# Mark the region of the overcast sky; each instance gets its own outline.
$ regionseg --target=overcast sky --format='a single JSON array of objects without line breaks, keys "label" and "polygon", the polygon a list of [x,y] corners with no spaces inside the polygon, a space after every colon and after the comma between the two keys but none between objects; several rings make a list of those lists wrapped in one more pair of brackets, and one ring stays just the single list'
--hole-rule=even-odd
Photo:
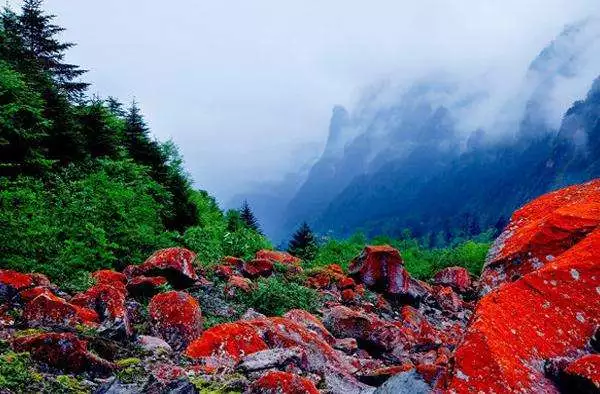
[{"label": "overcast sky", "polygon": [[86,79],[93,83],[92,92],[104,96],[113,95],[128,103],[134,96],[140,103],[154,134],[161,140],[171,138],[180,146],[188,168],[198,186],[208,190],[224,202],[251,181],[278,178],[320,151],[325,141],[332,105],[339,104],[351,107],[364,87],[384,79],[409,80],[440,69],[465,76],[489,73],[502,82],[513,83],[531,60],[566,24],[599,12],[598,0],[371,0],[302,0],[298,1],[264,0],[181,0],[168,2],[155,0],[46,0],[46,7],[58,16],[58,23],[67,28],[65,38],[79,45],[70,51],[69,60],[91,70]]}]

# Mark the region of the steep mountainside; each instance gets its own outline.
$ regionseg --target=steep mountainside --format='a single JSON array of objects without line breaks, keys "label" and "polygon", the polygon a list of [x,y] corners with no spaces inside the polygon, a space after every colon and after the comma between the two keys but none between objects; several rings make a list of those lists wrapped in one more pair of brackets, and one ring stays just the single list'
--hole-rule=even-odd
[{"label": "steep mountainside", "polygon": [[[549,190],[589,179],[600,174],[598,166],[598,82],[589,87],[597,76],[600,65],[589,62],[589,53],[600,45],[600,24],[595,20],[588,20],[569,27],[540,53],[527,70],[521,88],[511,100],[499,109],[486,128],[464,131],[465,118],[476,115],[489,98],[486,92],[464,88],[441,77],[417,83],[397,97],[384,87],[373,92],[351,114],[342,108],[334,109],[330,129],[330,136],[322,158],[314,165],[306,180],[287,206],[286,219],[278,235],[284,237],[303,220],[308,220],[319,232],[344,236],[359,230],[371,235],[385,234],[397,235],[408,227],[417,236],[432,239],[450,239],[458,235],[471,235],[494,226],[499,228],[514,209],[526,201]],[[575,99],[589,89],[587,97],[572,104],[565,102],[565,97]],[[557,113],[564,113],[562,123]]]}]

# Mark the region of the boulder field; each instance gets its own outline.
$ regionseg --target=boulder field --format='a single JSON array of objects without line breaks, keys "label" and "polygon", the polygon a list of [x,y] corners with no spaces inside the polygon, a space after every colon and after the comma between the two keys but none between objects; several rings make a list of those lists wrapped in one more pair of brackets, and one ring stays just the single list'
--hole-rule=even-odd
[{"label": "boulder field", "polygon": [[[28,354],[37,378],[22,391],[34,391],[45,381],[76,379],[79,392],[113,393],[292,393],[600,393],[600,179],[544,195],[516,211],[506,229],[494,243],[480,278],[473,278],[464,267],[448,267],[435,274],[429,283],[412,277],[405,268],[400,251],[388,246],[367,246],[344,270],[337,264],[304,271],[300,260],[286,253],[263,250],[247,261],[229,256],[213,267],[201,266],[193,252],[180,247],[157,251],[142,264],[119,271],[104,270],[93,273],[94,284],[78,294],[67,294],[42,275],[0,269],[0,351]],[[236,312],[236,303],[257,289],[262,279],[281,274],[292,284],[312,288],[322,299],[316,310],[291,309],[279,316],[266,316],[252,309]]]}]

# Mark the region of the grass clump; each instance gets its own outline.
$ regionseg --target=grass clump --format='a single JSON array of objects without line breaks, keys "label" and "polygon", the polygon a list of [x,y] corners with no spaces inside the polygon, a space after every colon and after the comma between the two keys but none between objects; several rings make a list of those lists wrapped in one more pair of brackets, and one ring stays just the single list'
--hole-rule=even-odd
[{"label": "grass clump", "polygon": [[41,380],[41,376],[33,371],[32,366],[32,362],[28,353],[16,353],[8,350],[7,352],[0,354],[0,388],[3,389],[18,393],[27,392],[35,392],[35,385],[31,383],[39,383]]},{"label": "grass clump", "polygon": [[258,281],[257,288],[254,290],[242,300],[247,306],[252,308],[261,313],[271,316],[280,316],[292,309],[303,309],[315,314],[320,304],[320,297],[316,291],[296,283],[288,281],[278,276],[273,276]]}]

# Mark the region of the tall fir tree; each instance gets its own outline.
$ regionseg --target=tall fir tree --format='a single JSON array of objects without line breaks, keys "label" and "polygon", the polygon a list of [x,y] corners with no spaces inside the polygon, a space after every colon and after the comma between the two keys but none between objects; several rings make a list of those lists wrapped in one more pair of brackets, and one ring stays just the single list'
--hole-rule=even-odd
[{"label": "tall fir tree", "polygon": [[248,200],[244,200],[240,212],[240,216],[243,221],[247,227],[261,234],[262,234],[259,223],[254,214],[247,201]]},{"label": "tall fir tree", "polygon": [[21,38],[25,56],[30,59],[34,59],[42,70],[50,74],[56,83],[60,92],[65,94],[71,99],[81,99],[89,84],[78,80],[81,76],[87,72],[76,65],[64,62],[65,52],[76,44],[68,42],[59,42],[57,36],[66,29],[52,23],[56,16],[45,14],[42,7],[43,0],[25,0],[22,7],[21,14],[18,18]]},{"label": "tall fir tree", "polygon": [[293,255],[305,261],[310,261],[315,258],[318,248],[315,236],[307,222],[303,222],[296,232],[293,235],[288,246],[288,252]]},{"label": "tall fir tree", "polygon": [[122,137],[122,121],[116,119],[105,105],[103,101],[98,98],[93,98],[89,104],[81,106],[78,112],[78,123],[86,143],[86,151],[92,158],[103,157],[117,158],[121,150]]}]

